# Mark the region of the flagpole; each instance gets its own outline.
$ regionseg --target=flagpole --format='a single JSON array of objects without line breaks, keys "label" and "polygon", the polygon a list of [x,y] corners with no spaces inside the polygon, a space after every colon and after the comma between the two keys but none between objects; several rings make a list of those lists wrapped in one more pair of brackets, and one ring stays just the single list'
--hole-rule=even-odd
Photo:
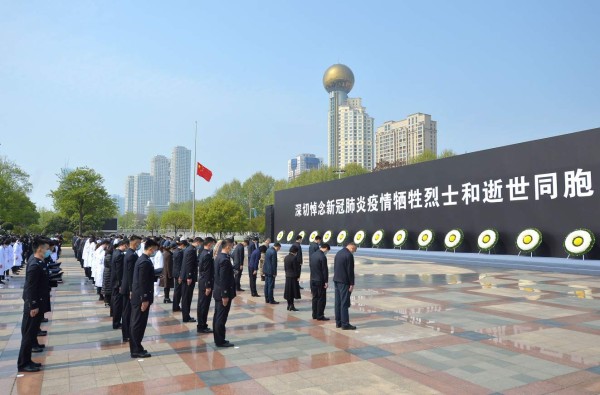
[{"label": "flagpole", "polygon": [[195,237],[195,200],[196,188],[195,183],[196,185],[197,162],[196,151],[197,151],[196,146],[197,148],[197,121],[195,121],[195,128],[194,151],[194,164],[193,185],[193,189],[192,212],[192,237]]}]

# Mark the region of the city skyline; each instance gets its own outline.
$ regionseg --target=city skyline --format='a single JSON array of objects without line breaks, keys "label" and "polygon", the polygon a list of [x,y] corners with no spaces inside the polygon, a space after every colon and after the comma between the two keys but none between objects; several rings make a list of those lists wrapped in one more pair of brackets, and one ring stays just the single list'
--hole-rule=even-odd
[{"label": "city skyline", "polygon": [[[362,8],[360,2],[348,0],[343,3],[306,2],[301,4],[269,2],[260,7],[242,2],[232,9],[222,4],[187,4],[183,9],[161,4],[144,4],[144,18],[139,18],[139,6],[132,4],[74,2],[47,4],[4,3],[0,8],[0,31],[5,56],[0,59],[0,126],[2,133],[0,151],[31,175],[33,201],[40,207],[53,207],[47,192],[57,188],[58,161],[73,168],[87,166],[104,176],[109,194],[122,194],[124,176],[147,169],[146,165],[162,146],[194,145],[194,121],[198,121],[198,161],[215,172],[211,183],[198,185],[197,198],[202,199],[233,178],[244,179],[259,170],[278,179],[287,177],[283,164],[295,153],[308,152],[327,158],[323,89],[320,80],[325,69],[336,62],[350,65],[358,77],[352,95],[363,99],[376,123],[419,111],[431,113],[444,129],[438,140],[439,149],[451,149],[458,154],[597,127],[600,81],[595,77],[600,55],[594,40],[600,33],[594,18],[600,11],[600,3],[587,1],[519,3],[519,14],[510,4],[467,1],[414,3],[380,2]],[[336,15],[349,26],[361,27],[347,44],[331,37],[330,15]],[[269,145],[269,155],[252,154],[250,140]],[[424,18],[408,18],[401,24],[387,15],[420,15]],[[223,29],[222,19],[230,21],[233,29]],[[29,141],[44,141],[44,144],[24,144],[22,135]],[[54,161],[42,161],[51,152]]]}]

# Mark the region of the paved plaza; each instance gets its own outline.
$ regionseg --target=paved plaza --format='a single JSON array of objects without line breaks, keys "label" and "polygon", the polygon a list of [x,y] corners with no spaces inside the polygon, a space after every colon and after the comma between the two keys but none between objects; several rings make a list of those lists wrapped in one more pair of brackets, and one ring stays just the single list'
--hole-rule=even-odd
[{"label": "paved plaza", "polygon": [[[24,271],[0,291],[0,394],[7,394],[222,394],[239,393],[255,395],[273,393],[330,394],[547,394],[600,393],[600,288],[600,277],[535,271],[468,267],[362,256],[356,258],[356,291],[352,294],[351,323],[359,327],[355,332],[335,329],[335,321],[323,322],[311,320],[307,262],[303,267],[303,300],[296,302],[297,312],[287,312],[282,296],[284,279],[277,278],[275,299],[283,302],[279,305],[265,305],[263,297],[250,297],[246,274],[241,285],[247,290],[235,299],[228,323],[228,337],[237,347],[230,349],[216,349],[211,335],[196,335],[195,324],[182,324],[179,313],[171,313],[171,304],[162,304],[162,292],[151,309],[149,323],[143,343],[153,358],[138,360],[130,358],[128,345],[121,343],[121,331],[112,329],[108,310],[98,298],[69,249],[65,249],[63,264],[65,282],[52,292],[52,312],[43,328],[48,330],[48,336],[39,340],[47,345],[45,353],[34,354],[34,360],[44,364],[43,372],[17,375],[16,362],[21,337],[20,326],[23,304],[21,297]],[[328,293],[326,315],[333,317],[333,290]]]}]

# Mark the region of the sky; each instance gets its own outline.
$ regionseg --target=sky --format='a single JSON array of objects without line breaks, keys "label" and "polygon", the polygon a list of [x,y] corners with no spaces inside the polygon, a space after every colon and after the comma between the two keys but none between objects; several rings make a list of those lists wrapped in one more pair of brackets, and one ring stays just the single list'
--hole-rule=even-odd
[{"label": "sky", "polygon": [[160,154],[170,157],[172,148],[178,144],[193,149],[195,125],[198,121],[198,160],[215,173],[210,183],[197,179],[197,198],[208,196],[223,184],[235,178],[243,180],[258,170],[278,178],[287,178],[287,160],[300,153],[313,153],[326,159],[328,96],[322,85],[323,72],[332,64],[344,63],[353,70],[356,81],[350,97],[361,97],[376,126],[418,112],[429,113],[438,123],[438,148],[464,153],[582,130],[600,127],[600,23],[600,0],[448,1],[323,1],[243,0],[215,1],[0,1],[0,155],[8,157],[29,173],[34,187],[30,197],[40,207],[52,208],[48,192],[57,187],[56,175],[62,167],[90,166],[104,176],[108,193],[123,195],[126,176],[149,171],[151,157]]}]

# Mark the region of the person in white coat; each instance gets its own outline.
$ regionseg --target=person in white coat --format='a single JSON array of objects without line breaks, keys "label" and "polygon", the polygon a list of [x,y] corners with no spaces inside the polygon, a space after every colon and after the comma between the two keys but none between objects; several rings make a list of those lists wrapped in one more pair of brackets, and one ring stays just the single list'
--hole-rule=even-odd
[{"label": "person in white coat", "polygon": [[16,273],[21,266],[23,261],[23,245],[21,240],[20,239],[15,242],[12,269],[13,273]]},{"label": "person in white coat", "polygon": [[4,240],[3,240],[1,241],[0,242],[0,285],[5,285],[4,281],[4,277],[6,262],[5,264]]},{"label": "person in white coat", "polygon": [[84,265],[85,274],[90,282],[92,279],[92,262],[93,254],[96,248],[96,240],[94,236],[92,236],[86,242],[83,253]]},{"label": "person in white coat", "polygon": [[105,250],[110,240],[103,240],[98,243],[95,251],[92,263],[92,269],[94,281],[100,301],[104,300],[104,297],[102,293],[103,274],[104,270],[104,264]]},{"label": "person in white coat", "polygon": [[6,278],[6,280],[10,280],[10,270],[12,267],[13,256],[14,254],[13,241],[10,237],[5,240],[4,249],[4,270]]}]

